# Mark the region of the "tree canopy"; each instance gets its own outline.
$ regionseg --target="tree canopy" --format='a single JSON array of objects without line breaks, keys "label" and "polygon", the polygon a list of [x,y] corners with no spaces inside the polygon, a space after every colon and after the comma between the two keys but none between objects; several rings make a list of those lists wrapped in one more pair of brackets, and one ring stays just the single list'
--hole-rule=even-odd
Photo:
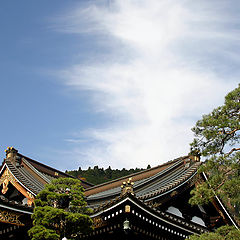
[{"label": "tree canopy", "polygon": [[213,232],[207,233],[205,233],[199,236],[193,235],[194,236],[190,236],[190,240],[236,240],[240,239],[240,231],[235,228],[236,227],[230,226],[224,226],[217,229]]},{"label": "tree canopy", "polygon": [[[124,168],[120,170],[121,169],[113,169],[109,166],[107,169],[101,168],[97,166],[92,167],[94,168],[89,167],[87,170],[82,170],[80,166],[78,170],[66,171],[66,172],[71,175],[80,179],[85,180],[93,184],[100,184],[106,182],[125,176],[138,172],[145,169],[141,168],[137,168],[133,169],[133,168],[128,170]],[[151,168],[151,167],[149,164],[146,169]]]},{"label": "tree canopy", "polygon": [[[195,135],[194,141],[191,144],[191,149],[192,153],[201,155],[206,159],[200,168],[199,172],[205,173],[207,177],[207,181],[200,184],[192,191],[193,196],[190,200],[190,204],[206,204],[216,195],[220,196],[221,198],[228,207],[235,219],[239,223],[240,186],[240,84],[237,88],[230,92],[225,97],[225,101],[223,105],[216,108],[209,114],[203,116],[201,120],[197,121],[196,126],[192,129]],[[192,240],[219,239],[240,239],[238,230],[234,231],[226,227],[218,230],[214,233],[206,234],[198,238],[196,236],[191,238]],[[229,237],[232,235],[237,234],[238,237]],[[224,235],[227,231],[229,235]]]},{"label": "tree canopy", "polygon": [[84,190],[81,184],[80,180],[75,179],[71,178],[60,178],[52,180],[51,184],[46,184],[45,187],[37,196],[34,203],[35,205],[34,212],[32,216],[33,222],[33,227],[29,231],[29,236],[34,240],[57,240],[61,239],[65,236],[68,239],[74,239],[81,233],[86,233],[92,230],[92,221],[89,216],[90,210],[91,209],[87,208],[83,193]]}]

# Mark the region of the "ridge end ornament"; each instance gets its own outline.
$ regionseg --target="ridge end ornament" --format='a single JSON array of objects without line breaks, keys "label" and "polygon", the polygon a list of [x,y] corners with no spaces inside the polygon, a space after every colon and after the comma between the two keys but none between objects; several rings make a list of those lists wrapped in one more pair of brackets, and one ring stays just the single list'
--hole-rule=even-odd
[{"label": "ridge end ornament", "polygon": [[13,147],[9,147],[5,150],[6,154],[6,158],[8,159],[11,158],[15,158],[17,156],[18,152],[18,150]]},{"label": "ridge end ornament", "polygon": [[127,194],[135,195],[134,192],[133,188],[134,182],[133,183],[132,178],[127,179],[129,180],[123,182],[121,186],[121,196],[123,196]]}]

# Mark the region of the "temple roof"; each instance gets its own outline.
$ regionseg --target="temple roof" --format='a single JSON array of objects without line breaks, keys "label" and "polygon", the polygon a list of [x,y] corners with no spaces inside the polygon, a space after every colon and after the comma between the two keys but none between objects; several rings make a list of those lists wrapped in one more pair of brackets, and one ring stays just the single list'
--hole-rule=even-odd
[{"label": "temple roof", "polygon": [[162,196],[163,195],[173,191],[186,182],[191,180],[196,173],[197,173],[197,169],[201,162],[194,161],[192,157],[186,156],[184,157],[178,158],[153,168],[122,178],[103,184],[95,186],[86,190],[87,200],[90,206],[97,206],[105,201],[110,200],[117,197],[121,194],[121,184],[125,181],[130,177],[134,183],[133,187],[133,191],[137,198],[146,201],[146,202]]},{"label": "temple roof", "polygon": [[[48,183],[51,181],[36,169],[32,168],[35,173],[40,177],[42,178],[41,181],[35,176],[32,174],[30,174],[26,166],[25,168],[24,165],[16,166],[16,164],[8,159],[6,159],[5,162],[4,166],[6,166],[10,171],[18,182],[30,191],[32,194],[37,195],[37,193],[44,189],[44,183]],[[23,160],[23,163],[25,163],[25,160]]]},{"label": "temple roof", "polygon": [[[23,155],[19,153],[16,149],[12,148],[8,148],[6,151],[6,159],[4,159],[0,172],[1,176],[7,168],[9,178],[13,177],[16,182],[34,196],[36,196],[44,187],[44,185],[50,183],[52,179],[62,177],[67,177],[74,178],[74,177],[66,173],[60,171]],[[85,181],[81,181],[84,188],[92,186],[92,184],[90,184]]]},{"label": "temple roof", "polygon": [[[202,225],[202,223],[206,224],[202,217],[204,213],[196,207],[192,213],[193,209],[191,206],[187,207],[188,201],[190,197],[190,192],[198,181],[200,180],[197,174],[198,169],[201,164],[198,157],[192,156],[185,156],[173,160],[153,168],[149,169],[96,186],[87,189],[85,193],[87,197],[88,206],[93,209],[94,213],[92,217],[100,216],[105,218],[106,213],[116,208],[125,201],[131,201],[132,207],[140,209],[151,215],[160,221],[165,222],[169,222],[172,226],[176,226],[181,229],[182,228],[189,232],[201,233],[207,230],[210,225],[207,227]],[[213,216],[223,217],[225,222],[236,225],[220,201],[214,204],[212,212]],[[193,214],[192,219],[188,217],[179,217],[176,213],[172,213],[167,211],[171,204],[176,204],[170,199],[176,199],[186,205],[178,205],[183,212],[188,211],[190,215]],[[186,198],[184,203],[184,195],[189,194]],[[199,225],[196,221],[200,221]],[[194,220],[194,216],[197,218]]]}]

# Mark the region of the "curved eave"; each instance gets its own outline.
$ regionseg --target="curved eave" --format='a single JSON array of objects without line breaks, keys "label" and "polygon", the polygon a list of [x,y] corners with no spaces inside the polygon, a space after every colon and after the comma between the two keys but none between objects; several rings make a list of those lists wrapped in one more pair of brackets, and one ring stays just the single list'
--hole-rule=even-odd
[{"label": "curved eave", "polygon": [[35,196],[38,194],[36,193],[30,189],[20,181],[19,180],[12,172],[7,165],[6,166],[11,174],[12,174],[12,177],[13,175],[16,180],[22,187]]},{"label": "curved eave", "polygon": [[[18,171],[16,167],[12,165],[11,169],[6,162],[6,167],[9,171],[11,174],[15,179],[20,186],[21,186],[34,196],[36,196],[37,195],[39,191],[37,189],[33,189],[35,188],[33,183],[29,182],[31,181],[25,177],[22,173]],[[18,172],[18,175],[20,176],[16,176],[16,174],[14,174],[12,170],[13,170],[13,169]],[[23,180],[25,181],[22,181]]]},{"label": "curved eave", "polygon": [[190,234],[197,234],[205,232],[207,232],[207,229],[197,224],[187,222],[183,219],[179,220],[179,218],[169,214],[167,214],[158,210],[150,208],[143,202],[137,199],[133,196],[132,195],[128,195],[128,196],[121,198],[118,199],[113,202],[112,202],[110,206],[105,206],[100,210],[96,212],[92,215],[90,217],[92,218],[97,217],[103,214],[106,214],[115,208],[119,207],[119,206],[127,204],[129,202],[135,206],[136,208],[140,209],[146,213],[144,214],[150,215],[152,220],[153,218],[157,220],[158,220],[182,230],[186,231]]},{"label": "curved eave", "polygon": [[141,196],[138,198],[146,201],[150,201],[163,196],[164,195],[168,194],[176,190],[193,179],[193,178],[197,173],[197,169],[199,165],[200,164],[195,163],[193,166],[188,169],[184,173],[180,178],[173,181],[163,187],[159,189],[154,192]]},{"label": "curved eave", "polygon": [[33,214],[33,210],[32,209],[30,210],[26,210],[20,209],[15,206],[10,206],[3,204],[0,202],[0,208],[6,209],[9,210],[16,212],[27,214],[31,215]]},{"label": "curved eave", "polygon": [[[141,199],[145,201],[149,201],[159,197],[177,189],[179,187],[191,180],[195,176],[197,172],[198,167],[200,164],[200,162],[197,162],[187,168],[185,166],[181,160],[179,160],[172,165],[168,167],[162,171],[154,175],[140,181],[135,182],[134,187],[134,193],[136,193],[137,198]],[[104,201],[104,199],[108,199],[113,198],[120,195],[121,191],[120,186],[88,196],[87,199],[88,202],[93,202]]]}]

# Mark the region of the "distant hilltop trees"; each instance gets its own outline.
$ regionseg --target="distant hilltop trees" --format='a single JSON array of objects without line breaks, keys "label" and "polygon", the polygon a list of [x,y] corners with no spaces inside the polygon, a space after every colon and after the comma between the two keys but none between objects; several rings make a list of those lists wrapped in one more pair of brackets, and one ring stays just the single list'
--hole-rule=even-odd
[{"label": "distant hilltop trees", "polygon": [[[65,172],[75,177],[86,181],[96,185],[96,184],[100,184],[106,182],[122,177],[138,172],[146,169],[142,168],[136,168],[134,169],[132,168],[128,170],[124,168],[120,169],[122,170],[117,169],[113,169],[109,166],[107,169],[101,168],[97,167],[99,166],[95,166],[92,168],[90,167],[86,170],[82,170],[80,166],[78,170],[67,171]],[[150,164],[149,166],[148,164],[147,169],[151,168]]]}]

